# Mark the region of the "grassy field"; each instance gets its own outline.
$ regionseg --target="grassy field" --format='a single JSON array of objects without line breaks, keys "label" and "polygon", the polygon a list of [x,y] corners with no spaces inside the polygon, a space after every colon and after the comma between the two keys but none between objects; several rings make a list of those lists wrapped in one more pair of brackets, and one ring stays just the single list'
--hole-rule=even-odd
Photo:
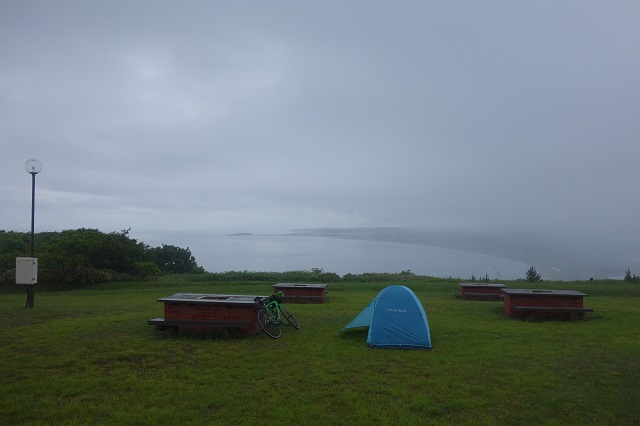
[{"label": "grassy field", "polygon": [[[264,335],[227,339],[190,335],[169,337],[146,324],[148,319],[162,316],[163,306],[156,299],[178,292],[247,294],[270,294],[272,289],[268,283],[125,283],[96,286],[83,290],[36,292],[35,309],[24,309],[25,295],[20,289],[3,289],[0,296],[0,424],[256,424],[260,423],[341,425],[346,424],[640,424],[640,285],[617,282],[540,283],[534,287],[575,289],[590,294],[584,305],[595,309],[584,321],[528,322],[505,317],[501,303],[456,300],[457,282],[422,282],[418,280],[401,283],[412,288],[427,310],[433,346],[433,351],[374,350],[365,345],[366,329],[335,334],[361,311],[386,284],[329,284],[326,304],[288,305],[303,327],[300,331],[286,329],[281,339],[273,340]],[[523,282],[512,282],[510,287],[529,287]]]}]

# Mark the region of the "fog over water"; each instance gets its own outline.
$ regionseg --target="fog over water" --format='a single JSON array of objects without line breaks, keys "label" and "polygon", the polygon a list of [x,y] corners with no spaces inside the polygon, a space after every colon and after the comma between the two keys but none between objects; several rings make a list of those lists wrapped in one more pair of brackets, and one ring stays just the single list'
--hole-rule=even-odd
[{"label": "fog over water", "polygon": [[544,279],[574,280],[621,278],[627,268],[636,269],[640,263],[631,256],[599,252],[593,248],[586,247],[582,250],[564,247],[560,243],[544,244],[520,236],[440,234],[405,228],[359,228],[341,229],[317,228],[300,230],[277,234],[227,233],[176,234],[168,233],[145,236],[142,240],[149,245],[171,244],[189,248],[199,264],[209,272],[242,271],[270,271],[309,270],[317,268],[343,275],[348,273],[381,272],[397,273],[409,269],[415,274],[442,277],[453,277],[467,280],[471,278],[508,279],[524,278],[529,267],[534,266]]}]

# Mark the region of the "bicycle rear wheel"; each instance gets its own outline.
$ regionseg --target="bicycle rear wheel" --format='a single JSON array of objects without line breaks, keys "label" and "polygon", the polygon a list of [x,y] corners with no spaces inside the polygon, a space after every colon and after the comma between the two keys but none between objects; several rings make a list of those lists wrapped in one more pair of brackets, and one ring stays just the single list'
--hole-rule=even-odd
[{"label": "bicycle rear wheel", "polygon": [[281,317],[296,329],[299,331],[300,327],[297,321],[293,315],[283,306],[281,304],[279,308],[281,312]]},{"label": "bicycle rear wheel", "polygon": [[282,333],[281,326],[281,322],[275,317],[268,312],[263,309],[259,309],[257,313],[257,319],[260,326],[263,331],[270,337],[274,339],[278,339]]}]

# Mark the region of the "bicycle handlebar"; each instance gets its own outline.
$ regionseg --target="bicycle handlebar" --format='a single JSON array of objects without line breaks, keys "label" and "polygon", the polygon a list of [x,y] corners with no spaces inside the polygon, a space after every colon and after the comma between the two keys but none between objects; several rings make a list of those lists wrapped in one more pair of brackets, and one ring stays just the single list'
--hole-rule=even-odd
[{"label": "bicycle handlebar", "polygon": [[254,298],[254,302],[257,302],[262,305],[262,304],[266,304],[275,301],[280,305],[283,301],[284,293],[280,290],[278,293],[271,295],[267,297],[259,297]]}]

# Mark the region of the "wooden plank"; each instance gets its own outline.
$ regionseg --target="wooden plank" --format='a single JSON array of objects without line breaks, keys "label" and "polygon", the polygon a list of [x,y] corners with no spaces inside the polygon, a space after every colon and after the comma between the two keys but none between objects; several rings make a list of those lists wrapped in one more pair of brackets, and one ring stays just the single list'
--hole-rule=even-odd
[{"label": "wooden plank", "polygon": [[205,327],[234,328],[251,328],[251,322],[220,321],[204,320],[191,320],[173,319],[157,318],[148,320],[148,325],[163,326],[182,326]]},{"label": "wooden plank", "polygon": [[591,312],[594,310],[591,308],[563,307],[543,307],[521,306],[512,306],[511,308],[515,310],[527,311],[544,312]]},{"label": "wooden plank", "polygon": [[502,294],[496,293],[484,293],[466,292],[466,291],[462,293],[464,296],[479,296],[494,297],[498,297],[502,298],[503,296]]},{"label": "wooden plank", "polygon": [[313,303],[322,303],[322,297],[320,296],[298,295],[285,295],[283,299],[284,302],[287,303],[308,302]]}]

